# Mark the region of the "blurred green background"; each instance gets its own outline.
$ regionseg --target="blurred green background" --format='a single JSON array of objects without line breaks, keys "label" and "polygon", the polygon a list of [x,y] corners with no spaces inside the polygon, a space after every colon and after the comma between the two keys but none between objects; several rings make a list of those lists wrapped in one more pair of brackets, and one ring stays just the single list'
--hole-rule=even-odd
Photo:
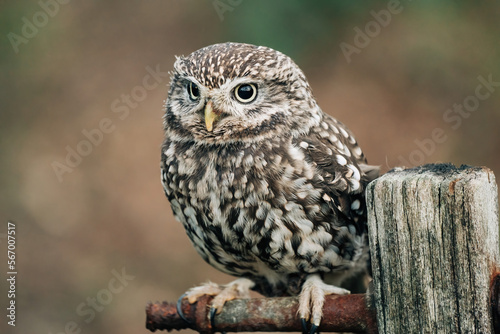
[{"label": "blurred green background", "polygon": [[[224,283],[232,279],[205,264],[193,249],[180,224],[174,220],[160,183],[159,164],[162,136],[162,106],[167,92],[168,78],[164,73],[172,68],[175,55],[187,54],[212,43],[232,41],[270,46],[291,56],[305,72],[322,109],[351,127],[371,163],[381,165],[384,171],[396,166],[440,162],[486,166],[500,174],[500,47],[499,4],[493,1],[479,2],[454,1],[350,2],[281,0],[277,1],[159,1],[4,1],[0,5],[1,52],[0,173],[0,271],[5,278],[7,270],[7,220],[17,223],[17,327],[5,326],[5,314],[8,300],[4,277],[1,286],[1,333],[59,333],[76,329],[84,333],[146,333],[144,307],[148,301],[175,300],[187,289],[208,280]],[[78,160],[70,151],[83,152]],[[85,133],[95,140],[90,147]],[[125,274],[121,282],[113,278]]]}]

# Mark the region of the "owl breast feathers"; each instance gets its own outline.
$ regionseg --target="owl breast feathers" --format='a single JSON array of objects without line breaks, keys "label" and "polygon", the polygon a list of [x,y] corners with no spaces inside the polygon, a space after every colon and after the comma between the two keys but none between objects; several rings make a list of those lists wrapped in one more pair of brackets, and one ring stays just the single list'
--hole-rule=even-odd
[{"label": "owl breast feathers", "polygon": [[304,74],[289,57],[270,48],[236,43],[225,43],[205,47],[185,57],[177,58],[174,66],[164,120],[165,136],[161,154],[162,182],[176,219],[182,223],[195,248],[205,261],[225,273],[251,280],[255,284],[252,288],[268,296],[299,294],[308,277],[317,274],[336,285],[356,271],[365,270],[368,259],[364,190],[367,183],[378,175],[378,168],[368,165],[361,150],[351,132],[341,123],[321,110],[317,104]]}]

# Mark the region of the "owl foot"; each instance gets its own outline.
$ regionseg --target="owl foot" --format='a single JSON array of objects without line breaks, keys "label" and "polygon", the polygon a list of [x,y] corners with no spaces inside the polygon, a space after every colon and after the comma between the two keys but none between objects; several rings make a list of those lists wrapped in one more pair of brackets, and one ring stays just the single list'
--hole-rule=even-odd
[{"label": "owl foot", "polygon": [[[186,297],[191,305],[196,302],[198,298],[204,295],[214,296],[208,316],[213,329],[215,329],[214,323],[215,315],[220,314],[222,311],[225,302],[239,298],[250,298],[249,291],[256,284],[252,281],[245,278],[239,278],[225,285],[220,285],[210,282],[204,284],[200,286],[192,288],[185,293],[179,300],[180,301]],[[185,318],[178,305],[178,312],[181,317],[189,323]]]},{"label": "owl foot", "polygon": [[[335,286],[324,283],[318,274],[314,274],[309,276],[304,283],[299,298],[299,303],[298,312],[300,316],[304,334],[312,334],[316,333],[321,321],[323,313],[322,309],[324,304],[325,295],[334,294],[343,295],[351,293],[348,290]],[[307,324],[308,320],[311,324],[309,331],[307,328]]]}]

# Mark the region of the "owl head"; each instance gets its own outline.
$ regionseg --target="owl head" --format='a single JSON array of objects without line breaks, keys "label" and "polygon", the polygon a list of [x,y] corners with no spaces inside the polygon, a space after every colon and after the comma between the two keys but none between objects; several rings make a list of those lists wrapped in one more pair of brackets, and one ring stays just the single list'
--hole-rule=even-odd
[{"label": "owl head", "polygon": [[314,99],[309,85],[302,71],[289,57],[268,47],[237,43],[223,43],[209,46],[196,51],[186,57],[178,57],[174,65],[168,98],[166,102],[165,127],[168,136],[180,139],[201,141],[207,143],[228,143],[242,141],[257,141],[273,137],[276,133],[289,134],[296,132],[304,133],[313,125],[319,123],[321,112]]}]

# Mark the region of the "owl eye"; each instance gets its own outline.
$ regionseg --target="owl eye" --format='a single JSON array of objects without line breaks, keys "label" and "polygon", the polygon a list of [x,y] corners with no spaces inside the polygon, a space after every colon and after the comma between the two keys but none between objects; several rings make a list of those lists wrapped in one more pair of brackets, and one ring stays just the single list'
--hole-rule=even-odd
[{"label": "owl eye", "polygon": [[242,103],[249,103],[253,101],[256,98],[257,94],[257,87],[253,84],[242,84],[238,86],[234,89],[234,94],[237,100]]},{"label": "owl eye", "polygon": [[199,89],[197,85],[191,82],[190,81],[187,87],[190,99],[194,101],[198,99],[200,95]]}]

